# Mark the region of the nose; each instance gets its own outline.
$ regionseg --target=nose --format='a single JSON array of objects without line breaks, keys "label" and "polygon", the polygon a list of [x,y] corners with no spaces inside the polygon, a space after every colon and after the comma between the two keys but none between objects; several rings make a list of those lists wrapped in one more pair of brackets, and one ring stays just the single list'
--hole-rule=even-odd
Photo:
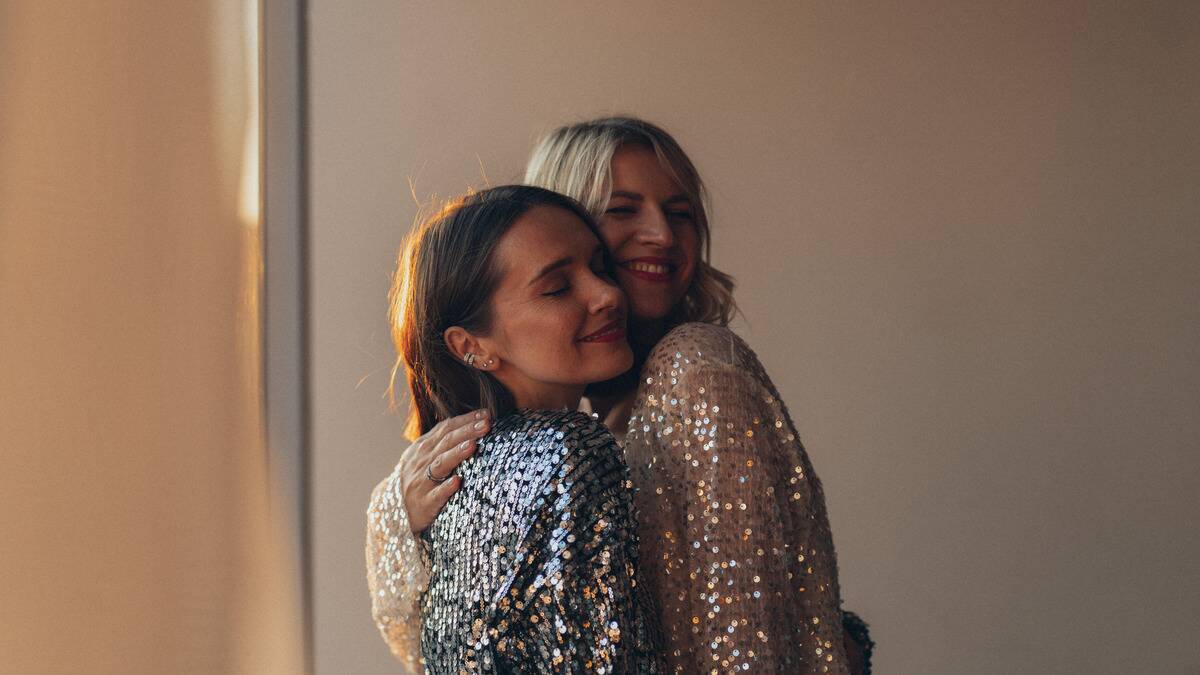
[{"label": "nose", "polygon": [[588,305],[589,314],[597,314],[622,308],[625,300],[624,294],[616,284],[593,275],[590,290]]},{"label": "nose", "polygon": [[639,242],[664,248],[669,248],[674,245],[674,234],[666,215],[660,207],[652,205],[644,209],[644,217],[639,224],[637,236]]}]

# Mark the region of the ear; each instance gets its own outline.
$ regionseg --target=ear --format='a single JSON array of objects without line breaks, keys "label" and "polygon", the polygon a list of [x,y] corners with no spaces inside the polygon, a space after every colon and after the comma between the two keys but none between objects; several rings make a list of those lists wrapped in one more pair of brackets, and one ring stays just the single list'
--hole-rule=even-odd
[{"label": "ear", "polygon": [[451,354],[465,365],[469,354],[475,355],[469,367],[484,371],[494,370],[498,364],[498,360],[491,353],[481,340],[460,326],[452,326],[444,331],[443,338],[446,345]]}]

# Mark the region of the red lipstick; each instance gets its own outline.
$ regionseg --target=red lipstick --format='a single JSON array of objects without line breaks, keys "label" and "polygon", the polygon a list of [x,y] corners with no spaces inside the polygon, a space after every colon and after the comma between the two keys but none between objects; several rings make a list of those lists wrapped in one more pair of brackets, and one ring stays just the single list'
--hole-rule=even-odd
[{"label": "red lipstick", "polygon": [[675,262],[666,258],[645,256],[620,262],[619,268],[637,278],[652,282],[665,283],[669,282],[676,268]]},{"label": "red lipstick", "polygon": [[592,342],[605,343],[614,342],[624,337],[624,329],[621,321],[617,320],[606,325],[599,330],[580,339],[581,342]]}]

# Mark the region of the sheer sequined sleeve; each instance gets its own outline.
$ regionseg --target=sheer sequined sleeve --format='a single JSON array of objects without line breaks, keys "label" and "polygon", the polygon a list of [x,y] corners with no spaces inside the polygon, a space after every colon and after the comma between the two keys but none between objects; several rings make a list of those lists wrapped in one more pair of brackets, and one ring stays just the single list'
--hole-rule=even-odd
[{"label": "sheer sequined sleeve", "polygon": [[733,672],[846,673],[836,562],[821,487],[778,394],[752,351],[729,330],[705,324],[684,324],[659,342],[642,371],[643,377],[626,441],[627,457],[639,488],[638,501],[642,521],[642,578],[658,598],[668,660],[674,673]]},{"label": "sheer sequined sleeve", "polygon": [[367,514],[368,518],[366,549],[367,580],[372,602],[372,614],[378,628],[393,654],[413,673],[424,673],[421,657],[421,642],[422,624],[420,602],[430,580],[430,563],[426,545],[411,531],[401,492],[399,475],[395,471],[373,489]]}]

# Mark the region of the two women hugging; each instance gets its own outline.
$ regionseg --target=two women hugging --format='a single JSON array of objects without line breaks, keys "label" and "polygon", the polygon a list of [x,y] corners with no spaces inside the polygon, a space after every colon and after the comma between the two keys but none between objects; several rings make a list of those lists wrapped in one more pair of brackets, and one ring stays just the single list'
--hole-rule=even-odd
[{"label": "two women hugging", "polygon": [[735,311],[732,278],[708,264],[710,234],[703,183],[692,162],[669,134],[651,123],[631,118],[605,118],[559,128],[538,145],[526,171],[526,185],[497,187],[460,197],[421,224],[405,243],[391,295],[390,317],[398,358],[392,384],[403,369],[410,399],[409,446],[391,474],[374,489],[368,510],[367,569],[375,621],[394,654],[417,672],[712,672],[867,673],[873,645],[861,620],[842,610],[835,555],[822,488],[779,394],[750,346],[726,327]]}]

